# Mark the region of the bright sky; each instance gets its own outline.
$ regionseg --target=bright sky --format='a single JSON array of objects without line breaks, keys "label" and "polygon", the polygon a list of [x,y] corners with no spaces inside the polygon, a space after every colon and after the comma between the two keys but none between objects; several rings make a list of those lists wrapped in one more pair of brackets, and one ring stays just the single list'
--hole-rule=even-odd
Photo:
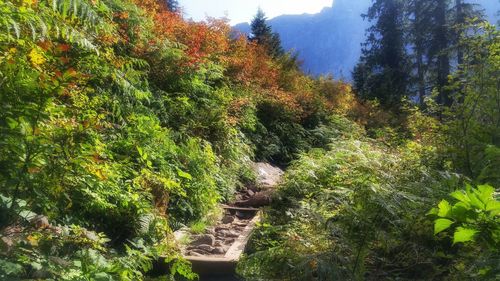
[{"label": "bright sky", "polygon": [[196,20],[203,20],[207,15],[213,17],[227,17],[231,20],[231,24],[251,21],[259,6],[263,9],[269,19],[280,15],[287,14],[317,13],[325,7],[331,7],[333,0],[179,0],[180,5],[184,7],[184,12],[186,17]]}]

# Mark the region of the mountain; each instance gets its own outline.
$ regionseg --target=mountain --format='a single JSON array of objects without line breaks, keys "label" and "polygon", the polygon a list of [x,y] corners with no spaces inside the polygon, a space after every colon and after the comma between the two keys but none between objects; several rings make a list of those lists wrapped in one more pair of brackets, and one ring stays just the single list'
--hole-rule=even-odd
[{"label": "mountain", "polygon": [[[331,7],[326,7],[318,14],[285,15],[270,19],[269,23],[275,32],[280,34],[284,48],[298,53],[300,59],[303,63],[303,69],[312,75],[331,74],[337,78],[350,79],[352,69],[359,59],[361,52],[361,45],[365,38],[365,31],[371,24],[363,19],[361,15],[367,12],[372,0],[335,0]],[[497,12],[500,8],[500,2],[496,0],[473,0],[469,2],[479,3],[484,9],[490,21],[496,22]],[[234,29],[244,33],[250,33],[250,27],[248,23],[242,23],[234,26]]]}]

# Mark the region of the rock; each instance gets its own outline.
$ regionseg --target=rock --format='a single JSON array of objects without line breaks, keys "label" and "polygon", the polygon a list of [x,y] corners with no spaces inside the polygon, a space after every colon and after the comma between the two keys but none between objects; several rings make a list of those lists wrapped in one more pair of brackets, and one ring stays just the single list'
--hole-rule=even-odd
[{"label": "rock", "polygon": [[99,237],[98,236],[95,232],[86,230],[84,232],[85,237],[90,240],[94,242],[95,242],[99,241]]},{"label": "rock", "polygon": [[226,238],[227,237],[231,237],[234,238],[239,237],[240,234],[233,230],[231,230],[225,233]]},{"label": "rock", "polygon": [[273,166],[267,163],[254,163],[253,168],[257,174],[257,179],[256,181],[258,186],[264,188],[274,187],[279,184],[284,173],[281,169]]},{"label": "rock", "polygon": [[233,225],[237,227],[246,227],[248,224],[248,222],[240,221],[236,221],[238,222],[234,222]]},{"label": "rock", "polygon": [[218,255],[222,254],[225,254],[226,251],[221,247],[216,247],[218,248],[213,248],[215,249],[211,252],[214,254],[220,254]]},{"label": "rock", "polygon": [[[220,232],[220,235],[225,238],[231,238],[235,238],[239,236],[239,233],[238,233],[233,230],[224,230]],[[224,239],[226,240],[228,239]]]},{"label": "rock", "polygon": [[227,224],[231,223],[235,220],[234,216],[227,215],[223,217],[222,222],[223,224]]},{"label": "rock", "polygon": [[174,237],[176,241],[182,241],[184,238],[185,237],[189,235],[189,229],[186,227],[184,227],[174,232]]},{"label": "rock", "polygon": [[254,215],[254,214],[247,212],[236,211],[236,214],[235,215],[240,219],[249,219],[253,217]]},{"label": "rock", "polygon": [[230,248],[232,243],[227,245],[224,245],[222,248],[225,254],[226,253],[227,253]]},{"label": "rock", "polygon": [[2,252],[6,252],[6,253],[10,251],[14,245],[14,241],[11,238],[7,237],[2,237],[0,240],[0,249],[2,249]]},{"label": "rock", "polygon": [[219,240],[217,240],[216,242],[215,240],[214,247],[221,247],[223,245],[223,241]]},{"label": "rock", "polygon": [[241,207],[260,207],[270,205],[272,202],[271,193],[272,195],[272,190],[267,190],[265,191],[256,193],[254,196],[246,200],[242,200],[238,201],[235,202],[235,205]]},{"label": "rock", "polygon": [[200,257],[204,255],[194,251],[191,251],[186,254],[189,256]]},{"label": "rock", "polygon": [[50,224],[47,217],[42,215],[37,215],[30,221],[33,226],[37,229],[43,229],[50,228],[51,225]]},{"label": "rock", "polygon": [[248,188],[247,193],[250,197],[255,195],[255,192],[250,189],[249,190]]},{"label": "rock", "polygon": [[198,245],[197,248],[210,253],[214,250],[214,247],[211,246],[206,244],[201,244],[203,245]]},{"label": "rock", "polygon": [[259,191],[259,189],[256,185],[250,184],[252,185],[248,185],[247,188],[248,189],[254,192],[255,193]]},{"label": "rock", "polygon": [[225,226],[217,226],[215,229],[216,232],[219,232],[223,230],[229,230],[229,227]]},{"label": "rock", "polygon": [[198,254],[206,256],[206,255],[210,255],[210,252],[205,251],[201,249],[194,249],[189,252],[191,253],[198,253]]},{"label": "rock", "polygon": [[191,243],[190,244],[194,246],[198,246],[204,244],[208,245],[213,246],[215,242],[215,238],[214,235],[208,234],[204,234],[202,235],[197,235],[192,237],[193,239]]}]

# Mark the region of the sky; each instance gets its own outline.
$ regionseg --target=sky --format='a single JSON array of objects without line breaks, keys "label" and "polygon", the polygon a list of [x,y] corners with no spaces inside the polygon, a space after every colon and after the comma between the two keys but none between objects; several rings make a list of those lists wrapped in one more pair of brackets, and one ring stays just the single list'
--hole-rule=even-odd
[{"label": "sky", "polygon": [[231,25],[244,22],[250,22],[257,10],[259,6],[263,9],[269,19],[285,14],[319,13],[325,7],[331,7],[333,0],[178,0],[179,4],[183,7],[186,18],[192,18],[197,21],[205,19],[207,15],[211,17],[229,17]]}]

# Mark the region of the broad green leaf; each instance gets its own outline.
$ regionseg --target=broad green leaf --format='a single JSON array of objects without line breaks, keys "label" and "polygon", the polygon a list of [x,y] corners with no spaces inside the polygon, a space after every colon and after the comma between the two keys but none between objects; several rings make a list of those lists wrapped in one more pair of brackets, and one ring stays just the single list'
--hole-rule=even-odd
[{"label": "broad green leaf", "polygon": [[462,243],[475,240],[474,239],[474,237],[478,231],[474,229],[466,228],[462,227],[458,227],[454,234],[454,239],[453,244],[460,243]]},{"label": "broad green leaf", "polygon": [[499,215],[500,215],[500,202],[496,201],[491,201],[487,203],[486,207],[486,211],[489,211],[491,216],[493,217]]},{"label": "broad green leaf", "polygon": [[485,204],[475,195],[475,190],[469,185],[467,185],[466,188],[466,194],[470,201],[470,204],[474,207],[482,210],[485,208]]},{"label": "broad green leaf", "polygon": [[461,191],[455,191],[450,194],[452,197],[462,202],[467,204],[471,202],[470,201],[468,197]]},{"label": "broad green leaf", "polygon": [[438,216],[441,217],[448,217],[449,214],[451,210],[451,206],[449,202],[445,200],[442,200],[438,205],[439,210],[438,212]]},{"label": "broad green leaf", "polygon": [[454,219],[461,221],[465,221],[467,217],[467,213],[469,210],[468,206],[465,204],[461,202],[460,202],[456,204],[452,207],[452,209],[451,214]]},{"label": "broad green leaf", "polygon": [[454,222],[448,219],[441,219],[443,218],[435,220],[434,227],[434,234],[437,234],[449,228]]},{"label": "broad green leaf", "polygon": [[493,194],[495,191],[496,190],[492,187],[488,185],[479,185],[477,191],[479,192],[475,192],[477,196],[482,202],[486,204],[493,199]]},{"label": "broad green leaf", "polygon": [[439,210],[437,208],[433,208],[428,212],[427,211],[426,215],[436,215],[437,217]]}]

